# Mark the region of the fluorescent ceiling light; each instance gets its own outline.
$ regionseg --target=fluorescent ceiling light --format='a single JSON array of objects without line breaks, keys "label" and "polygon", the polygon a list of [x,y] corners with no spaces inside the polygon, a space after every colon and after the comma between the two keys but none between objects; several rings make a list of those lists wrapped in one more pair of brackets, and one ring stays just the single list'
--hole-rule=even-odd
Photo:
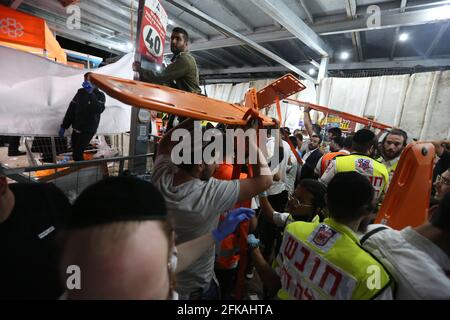
[{"label": "fluorescent ceiling light", "polygon": [[408,40],[409,38],[409,34],[407,33],[401,33],[399,36],[398,40],[402,42],[404,42]]}]

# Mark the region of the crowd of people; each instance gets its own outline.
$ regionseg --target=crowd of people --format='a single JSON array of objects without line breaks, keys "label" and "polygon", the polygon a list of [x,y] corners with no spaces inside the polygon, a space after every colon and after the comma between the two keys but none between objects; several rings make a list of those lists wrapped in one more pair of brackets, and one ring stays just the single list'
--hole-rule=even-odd
[{"label": "crowd of people", "polygon": [[[443,140],[435,142],[437,160],[433,169],[433,185],[428,220],[421,225],[398,230],[373,223],[408,141],[406,132],[399,129],[376,133],[368,127],[352,133],[344,133],[338,128],[323,128],[312,122],[309,108],[304,106],[305,128],[290,135],[288,128],[271,127],[265,141],[248,140],[247,154],[256,154],[256,164],[224,163],[225,155],[216,155],[216,162],[195,161],[196,151],[202,154],[212,142],[192,143],[190,153],[182,155],[186,162],[175,164],[172,155],[177,142],[172,140],[175,130],[194,131],[193,119],[172,119],[173,127],[160,140],[150,182],[134,177],[109,177],[86,188],[72,204],[54,184],[8,184],[6,177],[0,176],[0,299],[168,299],[201,300],[234,299],[245,295],[237,270],[244,260],[250,278],[254,267],[263,287],[262,299],[450,299],[450,150]],[[187,32],[176,27],[172,35],[173,66],[162,75],[146,72],[136,63],[134,69],[152,81],[170,82],[183,90],[196,91],[195,61],[187,51]],[[70,125],[78,129],[69,109],[61,127],[61,136]],[[95,130],[71,133],[79,136],[74,141],[88,141]],[[99,116],[104,108],[100,102],[92,127],[97,129]],[[80,99],[93,97],[94,89],[88,88],[92,93],[80,92]],[[85,143],[80,143],[76,153],[80,156]],[[186,81],[179,81],[187,72],[191,75]],[[98,100],[105,97],[96,92]]]},{"label": "crowd of people", "polygon": [[[372,224],[406,142],[404,132],[397,129],[390,131],[379,142],[371,130],[364,128],[344,138],[334,130],[324,143],[319,133],[312,131],[308,138],[297,132],[288,137],[284,129],[273,128],[267,139],[266,153],[253,141],[249,141],[248,150],[258,153],[257,165],[241,166],[241,175],[233,180],[233,163],[185,163],[174,165],[170,154],[177,142],[172,141],[172,134],[178,129],[193,130],[193,119],[187,119],[164,135],[160,142],[150,182],[134,177],[111,177],[90,186],[71,204],[60,190],[52,184],[8,184],[5,177],[0,177],[0,247],[2,282],[1,298],[90,299],[168,299],[177,298],[185,300],[235,298],[238,287],[237,270],[244,253],[249,264],[248,275],[255,268],[264,289],[262,299],[450,299],[450,172],[448,160],[449,151],[444,144],[436,143],[438,160],[434,168],[435,180],[429,220],[419,226],[396,230],[383,225]],[[244,251],[240,240],[242,223],[247,223],[247,238]],[[194,152],[205,150],[211,142],[205,142],[200,146],[193,145],[189,157],[194,160]],[[76,281],[70,271],[74,265],[82,271]],[[372,157],[377,146],[382,159],[378,161]],[[293,152],[298,152],[303,162],[299,164]],[[278,160],[275,171],[268,164]],[[304,178],[305,166],[311,169]],[[32,272],[27,272],[29,265],[33,265]]]}]

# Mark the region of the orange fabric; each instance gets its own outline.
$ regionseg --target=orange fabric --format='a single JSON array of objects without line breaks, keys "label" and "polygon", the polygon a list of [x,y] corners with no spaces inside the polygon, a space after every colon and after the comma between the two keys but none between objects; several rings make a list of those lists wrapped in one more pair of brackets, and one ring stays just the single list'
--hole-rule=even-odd
[{"label": "orange fabric", "polygon": [[[240,253],[236,253],[235,255],[219,255],[216,263],[217,267],[224,269],[232,269],[236,266],[240,259]],[[231,164],[220,164],[213,175],[214,178],[222,180],[232,180],[233,176],[233,172],[234,166]],[[221,242],[220,251],[218,252],[231,252],[235,248],[239,246],[239,239],[237,236],[236,232],[231,234]],[[251,208],[251,200],[247,200],[236,204],[235,208],[244,207]],[[239,173],[239,179],[247,179],[247,174],[243,173]],[[223,220],[223,216],[221,216],[221,221]]]},{"label": "orange fabric", "polygon": [[48,27],[46,23],[45,24],[45,42],[46,56],[50,59],[57,62],[62,63],[67,63],[67,56],[66,54],[57,41]]},{"label": "orange fabric", "polygon": [[331,152],[326,154],[322,157],[321,168],[321,175],[324,173],[328,166],[331,160],[335,158],[336,156],[346,154],[343,152]]},{"label": "orange fabric", "polygon": [[0,40],[2,41],[43,49],[45,48],[45,20],[14,10],[0,4],[0,20],[1,24],[0,35]]},{"label": "orange fabric", "polygon": [[400,230],[408,226],[415,227],[425,222],[428,217],[429,204],[432,185],[432,176],[433,162],[435,151],[433,144],[421,142],[412,142],[403,151],[397,167],[377,217],[374,223],[382,223],[387,225],[394,229]]},{"label": "orange fabric", "polygon": [[50,59],[62,63],[67,63],[67,58],[66,53],[64,52],[48,27],[44,19],[43,19],[14,10],[0,4],[0,44],[9,47],[45,56]]}]

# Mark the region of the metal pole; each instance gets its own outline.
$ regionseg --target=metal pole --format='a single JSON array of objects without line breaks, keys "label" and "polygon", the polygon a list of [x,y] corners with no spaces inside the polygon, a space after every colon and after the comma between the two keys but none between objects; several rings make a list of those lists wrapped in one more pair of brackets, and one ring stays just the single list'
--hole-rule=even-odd
[{"label": "metal pole", "polygon": [[[147,154],[148,146],[149,122],[140,121],[139,116],[141,113],[141,119],[146,117],[145,113],[151,114],[148,110],[133,107],[131,115],[130,132],[130,136],[129,155]],[[145,5],[145,0],[139,0],[138,19],[135,43],[135,61],[138,61],[142,63],[142,58],[138,51],[140,35],[140,28]],[[142,158],[129,161],[129,170],[134,173],[139,174],[144,174],[146,171],[147,158]],[[139,76],[136,72],[133,80],[139,80]]]}]

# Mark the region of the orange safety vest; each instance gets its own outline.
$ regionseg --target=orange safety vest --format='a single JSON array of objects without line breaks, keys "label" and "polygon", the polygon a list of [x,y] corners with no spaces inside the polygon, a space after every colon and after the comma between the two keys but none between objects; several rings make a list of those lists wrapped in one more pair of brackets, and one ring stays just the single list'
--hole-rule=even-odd
[{"label": "orange safety vest", "polygon": [[[216,261],[216,266],[221,269],[232,269],[237,267],[240,259],[240,250],[239,239],[237,235],[238,231],[238,230],[231,234],[222,241],[220,247]],[[229,164],[220,164],[213,175],[213,177],[223,180],[231,180],[233,171],[233,165]],[[251,199],[246,201],[236,204],[235,208],[244,207],[251,208]],[[241,173],[240,175],[240,179],[246,179],[248,174]],[[224,221],[224,216],[221,214],[220,221]]]},{"label": "orange safety vest", "polygon": [[340,151],[338,152],[332,152],[325,154],[322,158],[321,166],[321,170],[320,175],[322,175],[325,171],[327,168],[329,164],[336,156],[341,155],[345,155],[346,153]]}]

